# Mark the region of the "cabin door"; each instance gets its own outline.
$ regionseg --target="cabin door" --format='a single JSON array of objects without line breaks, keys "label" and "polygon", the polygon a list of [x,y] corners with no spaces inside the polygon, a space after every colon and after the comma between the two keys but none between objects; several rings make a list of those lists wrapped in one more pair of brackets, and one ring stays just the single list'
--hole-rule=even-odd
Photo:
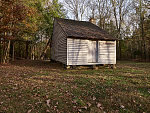
[{"label": "cabin door", "polygon": [[88,62],[90,63],[94,63],[98,62],[98,41],[89,41],[88,48]]}]

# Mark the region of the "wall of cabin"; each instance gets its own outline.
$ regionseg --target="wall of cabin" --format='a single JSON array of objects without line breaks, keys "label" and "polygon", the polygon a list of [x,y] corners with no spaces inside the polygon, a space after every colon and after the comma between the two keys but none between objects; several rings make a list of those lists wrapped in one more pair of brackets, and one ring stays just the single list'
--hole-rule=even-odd
[{"label": "wall of cabin", "polygon": [[67,65],[67,38],[64,32],[61,27],[57,22],[56,20],[54,23],[53,36],[52,36],[51,51],[51,59],[57,61],[62,62],[62,63]]},{"label": "wall of cabin", "polygon": [[88,40],[75,39],[67,38],[67,65],[86,65],[88,62]]},{"label": "wall of cabin", "polygon": [[116,64],[116,41],[99,41],[98,44],[99,45],[98,48],[99,52],[98,53],[98,62],[101,64]]},{"label": "wall of cabin", "polygon": [[[86,65],[103,64],[116,64],[116,41],[95,41],[89,40],[77,39],[67,38],[67,65]],[[95,54],[96,56],[92,55]]]}]

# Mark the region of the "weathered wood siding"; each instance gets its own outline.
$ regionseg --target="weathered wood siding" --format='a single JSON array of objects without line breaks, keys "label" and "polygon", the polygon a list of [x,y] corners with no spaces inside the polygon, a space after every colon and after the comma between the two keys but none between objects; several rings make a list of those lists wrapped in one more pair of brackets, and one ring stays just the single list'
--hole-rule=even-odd
[{"label": "weathered wood siding", "polygon": [[116,41],[99,41],[99,45],[98,54],[99,55],[98,58],[98,62],[101,64],[116,64]]},{"label": "weathered wood siding", "polygon": [[51,59],[57,61],[64,63],[62,64],[67,64],[67,38],[64,32],[61,27],[57,22],[56,20],[54,23],[53,36],[52,36],[51,55]]},{"label": "weathered wood siding", "polygon": [[88,63],[88,40],[77,39],[73,39],[69,38],[67,40],[67,54],[68,52],[67,59],[67,65],[87,65]]},{"label": "weathered wood siding", "polygon": [[[91,52],[93,47],[91,47],[90,43],[93,43],[93,41],[96,45],[96,41],[89,40],[75,39],[68,38],[67,41],[67,65],[86,65],[103,64],[116,64],[116,41],[98,41],[98,46],[97,44],[98,50],[97,54],[94,55],[97,55],[98,60],[94,60],[96,61],[98,62],[93,62],[95,61],[91,58],[95,58],[90,56],[91,54],[91,53],[88,52]],[[93,54],[95,53],[93,51],[92,54]],[[95,47],[94,50],[96,51]]]}]

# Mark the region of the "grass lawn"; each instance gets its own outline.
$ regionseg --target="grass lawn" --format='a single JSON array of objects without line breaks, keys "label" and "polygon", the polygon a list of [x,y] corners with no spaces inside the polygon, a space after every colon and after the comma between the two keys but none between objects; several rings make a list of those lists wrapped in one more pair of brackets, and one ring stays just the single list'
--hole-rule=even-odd
[{"label": "grass lawn", "polygon": [[125,61],[118,62],[116,70],[105,68],[97,70],[88,69],[72,70],[66,70],[62,68],[61,64],[53,63],[46,61],[39,61],[19,60],[11,63],[7,65],[0,65],[0,113],[44,113],[48,112],[53,113],[75,113],[79,112],[88,113],[106,113],[110,112],[115,113],[145,113],[150,113],[150,63],[133,62]]}]

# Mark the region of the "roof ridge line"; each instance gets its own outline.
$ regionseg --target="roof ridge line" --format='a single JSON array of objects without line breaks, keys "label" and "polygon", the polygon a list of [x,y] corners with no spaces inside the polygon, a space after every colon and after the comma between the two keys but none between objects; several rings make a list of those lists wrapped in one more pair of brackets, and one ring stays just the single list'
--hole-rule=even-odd
[{"label": "roof ridge line", "polygon": [[57,19],[67,20],[71,21],[82,22],[92,23],[89,21],[85,21],[81,20],[81,21],[80,20],[76,20],[63,18],[55,17]]}]

